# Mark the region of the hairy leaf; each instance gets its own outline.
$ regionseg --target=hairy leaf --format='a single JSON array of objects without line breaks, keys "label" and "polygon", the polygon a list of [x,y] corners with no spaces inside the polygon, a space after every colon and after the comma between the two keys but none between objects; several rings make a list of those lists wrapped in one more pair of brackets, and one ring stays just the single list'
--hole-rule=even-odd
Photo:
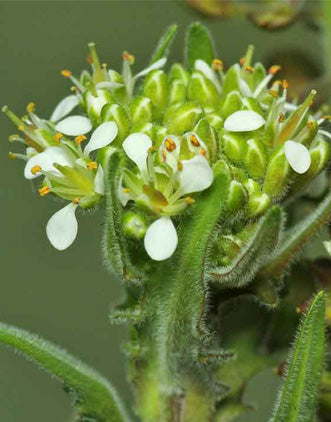
[{"label": "hairy leaf", "polygon": [[265,265],[261,269],[261,275],[265,276],[280,277],[283,275],[284,271],[291,263],[300,251],[301,249],[322,226],[330,220],[331,214],[331,193],[329,193],[325,199],[321,203],[314,212],[305,219],[290,230],[284,233],[283,242],[277,251]]},{"label": "hairy leaf", "polygon": [[162,58],[167,56],[169,52],[169,49],[172,43],[177,32],[178,27],[175,23],[174,25],[169,26],[160,40],[152,56],[151,63],[153,63]]},{"label": "hairy leaf", "polygon": [[254,234],[230,265],[225,267],[219,267],[212,270],[209,274],[210,280],[223,286],[241,287],[248,284],[252,280],[267,258],[274,252],[277,247],[280,235],[283,225],[282,213],[280,207],[274,206],[261,220]]},{"label": "hairy leaf", "polygon": [[73,395],[77,411],[79,421],[89,420],[99,422],[123,422],[129,420],[116,392],[109,382],[89,367],[60,348],[42,339],[38,336],[21,329],[0,322],[0,341],[11,348],[20,353],[26,358],[36,363],[63,383],[68,391]]},{"label": "hairy leaf", "polygon": [[199,59],[204,60],[207,64],[211,65],[213,60],[215,56],[212,38],[207,28],[203,25],[198,22],[194,22],[188,29],[186,43],[185,56],[185,60],[188,67],[191,72],[194,67],[195,61]]},{"label": "hairy leaf", "polygon": [[309,309],[302,322],[294,344],[288,358],[288,365],[285,378],[277,400],[273,415],[269,422],[311,422],[314,418],[316,406],[317,396],[323,370],[325,349],[325,330],[324,325],[325,303],[325,296],[324,292],[319,292],[315,297]]}]

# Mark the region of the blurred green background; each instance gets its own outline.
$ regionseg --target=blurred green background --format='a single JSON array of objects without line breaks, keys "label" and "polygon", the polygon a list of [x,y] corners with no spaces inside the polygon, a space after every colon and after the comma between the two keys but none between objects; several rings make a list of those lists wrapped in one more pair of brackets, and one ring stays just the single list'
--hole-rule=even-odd
[{"label": "blurred green background", "polygon": [[[1,138],[1,235],[3,243],[1,257],[0,319],[38,333],[64,347],[96,368],[110,379],[129,402],[130,393],[125,380],[125,360],[121,353],[121,343],[125,341],[126,328],[108,325],[107,316],[110,303],[119,301],[123,292],[118,281],[106,272],[100,256],[100,241],[102,230],[102,212],[79,217],[79,236],[73,247],[64,252],[58,252],[49,245],[45,235],[45,223],[59,205],[48,198],[40,198],[33,186],[23,178],[23,163],[6,159],[11,146],[7,142],[8,135],[17,131],[6,118],[1,116],[0,124]],[[69,68],[75,73],[88,66],[86,62],[88,41],[96,41],[101,59],[116,69],[120,67],[122,50],[126,49],[136,56],[136,69],[140,69],[147,62],[156,41],[166,26],[174,22],[179,24],[181,30],[172,51],[172,59],[181,60],[184,31],[188,24],[194,20],[208,21],[181,1],[162,1],[8,1],[0,2],[0,42],[1,62],[0,69],[0,100],[19,114],[24,114],[26,103],[35,101],[39,115],[49,116],[54,106],[69,90],[69,85],[60,75],[60,69]],[[70,405],[60,385],[19,357],[1,347],[0,352],[0,422],[68,422],[71,414]],[[302,20],[283,31],[269,33],[260,29],[242,17],[235,20],[209,20],[208,25],[216,39],[220,58],[228,65],[244,55],[248,43],[256,45],[256,58],[267,60],[284,49],[305,55],[315,64],[317,69],[321,67],[322,51],[319,32]],[[270,370],[260,375],[247,392],[248,400],[252,403],[263,400],[264,408],[246,421],[265,421],[271,405],[278,380]]]}]

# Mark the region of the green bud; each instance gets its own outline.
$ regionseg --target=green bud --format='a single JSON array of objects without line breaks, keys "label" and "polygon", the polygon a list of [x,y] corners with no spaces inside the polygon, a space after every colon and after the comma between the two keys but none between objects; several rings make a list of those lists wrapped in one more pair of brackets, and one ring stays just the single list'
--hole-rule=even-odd
[{"label": "green bud", "polygon": [[260,64],[259,62],[254,65],[253,80],[253,85],[254,89],[264,80],[267,75],[267,73],[264,67],[261,63]]},{"label": "green bud", "polygon": [[152,102],[149,98],[140,96],[141,97],[138,97],[134,98],[130,106],[130,116],[133,123],[140,123],[151,122],[153,118],[153,106]]},{"label": "green bud", "polygon": [[229,235],[225,236],[221,236],[219,240],[219,246],[224,254],[231,260],[233,260],[237,255],[239,253],[242,246],[242,243],[232,235]]},{"label": "green bud", "polygon": [[218,160],[214,167],[214,175],[215,177],[219,175],[220,174],[226,174],[230,176],[230,170],[231,172],[229,165],[223,160]]},{"label": "green bud", "polygon": [[117,124],[118,128],[118,134],[117,139],[121,142],[129,135],[131,126],[129,118],[123,106],[116,104],[108,104],[103,107],[101,114],[101,118],[102,122],[109,121],[113,121]]},{"label": "green bud", "polygon": [[187,102],[182,105],[176,105],[169,108],[165,114],[164,119],[164,123],[170,133],[180,135],[191,130],[197,122],[202,114],[202,110],[200,106],[195,103],[191,102]]},{"label": "green bud", "polygon": [[231,212],[237,212],[241,210],[243,210],[247,203],[248,197],[247,192],[243,185],[239,182],[235,180],[232,180],[230,184],[228,197],[227,202],[227,209]]},{"label": "green bud", "polygon": [[225,99],[227,95],[233,91],[235,91],[240,92],[239,81],[239,74],[240,70],[238,64],[235,64],[226,72],[223,83],[222,90],[222,94]]},{"label": "green bud", "polygon": [[237,91],[231,91],[225,98],[225,100],[222,106],[220,111],[223,118],[225,119],[236,111],[241,110],[242,106],[242,99],[240,93]]},{"label": "green bud", "polygon": [[98,124],[102,111],[103,107],[107,104],[113,104],[114,100],[112,96],[109,91],[102,89],[97,90],[92,90],[94,91],[89,90],[85,91],[84,96],[84,101],[87,113],[90,118],[94,124]]},{"label": "green bud", "polygon": [[272,198],[278,198],[282,196],[286,191],[288,178],[290,174],[290,167],[286,159],[283,146],[278,147],[272,155],[268,166],[264,183],[264,192],[268,194]]},{"label": "green bud", "polygon": [[182,81],[178,80],[174,80],[169,86],[169,97],[168,101],[169,105],[171,105],[184,102],[186,98],[186,87],[184,83]]},{"label": "green bud", "polygon": [[146,97],[150,98],[155,108],[155,118],[160,118],[167,104],[168,96],[168,88],[167,75],[161,70],[154,70],[148,74],[145,80],[143,88],[143,92]]},{"label": "green bud", "polygon": [[154,134],[154,126],[153,124],[149,122],[144,122],[146,123],[138,123],[132,127],[131,132],[132,133],[143,133],[147,135],[152,139]]},{"label": "green bud", "polygon": [[190,74],[189,73],[181,64],[177,63],[173,64],[170,70],[168,78],[168,82],[171,83],[175,81],[175,80],[180,81],[186,86],[188,83],[190,78]]},{"label": "green bud", "polygon": [[263,116],[264,114],[264,112],[260,105],[259,101],[257,99],[250,97],[245,97],[243,100],[243,110],[248,110],[253,111]]},{"label": "green bud", "polygon": [[209,153],[211,162],[214,162],[216,158],[218,149],[218,144],[216,135],[213,128],[212,128],[207,119],[204,118],[199,120],[199,121],[192,132],[198,133],[197,134],[206,145],[208,148]]},{"label": "green bud", "polygon": [[236,180],[242,183],[247,182],[247,173],[242,169],[235,166],[231,166],[231,174],[234,180]]},{"label": "green bud", "polygon": [[247,140],[247,151],[244,158],[245,164],[247,169],[250,176],[254,178],[261,178],[264,176],[267,164],[267,157],[266,152],[263,145],[261,141],[253,139]]},{"label": "green bud", "polygon": [[147,229],[146,221],[142,215],[131,212],[126,212],[123,216],[123,231],[125,236],[129,238],[140,240],[144,237]]},{"label": "green bud", "polygon": [[313,120],[307,123],[304,127],[293,140],[297,142],[301,143],[307,147],[308,148],[310,147],[317,134],[319,126],[318,125],[317,121]]},{"label": "green bud", "polygon": [[249,217],[256,217],[263,214],[268,208],[270,206],[271,202],[270,198],[267,194],[263,193],[264,194],[257,194],[250,197],[248,203],[248,213]]},{"label": "green bud", "polygon": [[187,95],[188,99],[192,101],[196,101],[203,106],[206,107],[216,108],[220,98],[219,93],[213,82],[208,79],[205,75],[198,71],[194,71],[191,76],[187,89]]},{"label": "green bud", "polygon": [[244,185],[244,186],[248,192],[250,197],[252,196],[261,194],[261,189],[260,184],[256,181],[252,179],[248,179],[243,183]]},{"label": "green bud", "polygon": [[247,149],[247,143],[245,139],[240,134],[230,133],[224,133],[221,139],[221,145],[225,154],[231,161],[236,162],[241,162],[243,159]]},{"label": "green bud", "polygon": [[218,114],[214,113],[208,113],[205,117],[213,128],[218,132],[223,128],[223,120]]}]

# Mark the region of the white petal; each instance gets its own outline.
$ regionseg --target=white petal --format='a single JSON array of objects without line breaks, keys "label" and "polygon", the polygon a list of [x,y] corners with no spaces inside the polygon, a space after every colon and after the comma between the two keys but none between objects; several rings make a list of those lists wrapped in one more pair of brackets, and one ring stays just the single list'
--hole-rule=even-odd
[{"label": "white petal", "polygon": [[61,251],[69,247],[74,241],[77,235],[78,229],[78,225],[75,213],[77,205],[73,203],[71,203],[66,206],[60,210],[55,213],[49,220],[47,224],[46,229],[47,236],[51,244],[57,249]]},{"label": "white petal", "polygon": [[133,133],[126,138],[122,145],[125,152],[130,159],[135,162],[138,167],[143,172],[146,168],[146,162],[148,154],[148,150],[152,147],[152,142],[149,136],[145,134],[141,133]]},{"label": "white petal", "polygon": [[303,145],[297,142],[296,142],[290,140],[285,142],[284,147],[285,155],[288,162],[294,171],[299,174],[302,174],[308,171],[311,163],[311,157],[308,149]]},{"label": "white petal", "polygon": [[72,167],[73,163],[70,155],[63,148],[59,147],[49,147],[44,151],[35,155],[27,161],[24,171],[25,178],[29,179],[33,179],[41,175],[41,173],[32,174],[31,170],[34,166],[39,165],[43,171],[53,172],[61,176],[62,174],[55,168],[53,164],[56,163],[64,166],[68,166]]},{"label": "white petal", "polygon": [[242,94],[246,96],[252,96],[253,94],[247,83],[240,75],[238,80],[239,82],[239,87]]},{"label": "white petal", "polygon": [[104,195],[104,172],[102,166],[99,164],[96,175],[95,174],[94,185],[94,191],[99,194]]},{"label": "white petal", "polygon": [[118,133],[118,128],[115,122],[110,121],[102,123],[93,133],[91,137],[85,148],[84,153],[85,155],[89,155],[93,151],[104,147],[111,143],[116,137]]},{"label": "white petal", "polygon": [[129,191],[125,190],[123,186],[123,176],[120,176],[117,193],[118,193],[118,198],[124,208],[130,200],[134,199],[134,195]]},{"label": "white petal", "polygon": [[212,184],[214,176],[212,170],[209,165],[208,161],[202,155],[198,155],[193,158],[189,160],[184,160],[181,162],[183,166],[182,170],[179,172],[179,176],[180,190],[183,195],[189,193],[198,192],[202,191],[206,189]]},{"label": "white petal", "polygon": [[135,79],[146,75],[152,71],[153,70],[159,69],[163,67],[166,64],[167,58],[163,57],[155,62],[150,66],[140,72],[134,76]]},{"label": "white petal", "polygon": [[209,65],[204,61],[200,59],[199,59],[195,61],[194,66],[195,70],[197,70],[204,74],[208,79],[212,81],[218,90],[219,91],[221,91],[221,87],[217,77],[215,73]]},{"label": "white petal", "polygon": [[108,99],[105,94],[105,91],[101,89],[97,89],[96,92],[96,96],[92,94],[89,90],[86,96],[86,100],[87,106],[89,111],[92,110],[99,116],[104,105],[108,103]]},{"label": "white petal", "polygon": [[69,136],[75,136],[82,135],[88,133],[92,129],[92,125],[90,121],[87,117],[77,115],[75,116],[71,116],[66,118],[58,123],[55,128],[59,132]]},{"label": "white petal", "polygon": [[58,122],[58,121],[66,116],[78,105],[79,101],[78,97],[75,95],[69,95],[60,101],[54,110],[50,118],[50,121],[54,122]]},{"label": "white petal", "polygon": [[323,244],[326,250],[331,257],[331,240],[328,241],[324,241]]},{"label": "white petal", "polygon": [[162,261],[167,259],[173,254],[176,249],[178,241],[178,238],[176,230],[170,218],[166,217],[162,217],[151,224],[147,230],[144,240],[144,244],[146,251],[151,258],[156,261]]},{"label": "white petal", "polygon": [[241,132],[252,131],[256,130],[263,126],[266,122],[264,118],[256,112],[247,110],[237,111],[229,116],[224,123],[224,128],[229,131],[237,132]]}]

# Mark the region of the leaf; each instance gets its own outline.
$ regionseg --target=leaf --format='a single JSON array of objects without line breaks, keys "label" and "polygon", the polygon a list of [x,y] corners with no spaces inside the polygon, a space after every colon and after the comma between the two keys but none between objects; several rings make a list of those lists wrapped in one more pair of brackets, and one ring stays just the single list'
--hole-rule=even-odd
[{"label": "leaf", "polygon": [[211,65],[215,55],[212,39],[208,29],[203,25],[198,22],[195,22],[190,25],[188,29],[186,41],[185,60],[188,67],[191,72],[194,68],[195,61],[199,59],[204,60],[207,64]]},{"label": "leaf", "polygon": [[305,219],[292,228],[292,229],[285,232],[283,237],[284,241],[276,252],[266,264],[261,268],[260,273],[263,277],[267,276],[276,277],[282,277],[285,270],[292,262],[301,249],[322,226],[330,220],[331,214],[331,193],[329,193],[316,209],[316,210]]},{"label": "leaf", "polygon": [[314,418],[319,387],[323,370],[325,349],[325,332],[324,325],[325,303],[325,292],[319,292],[314,298],[310,307],[302,322],[294,344],[288,358],[288,365],[285,378],[277,399],[273,415],[269,422],[311,422]]},{"label": "leaf", "polygon": [[280,207],[275,206],[269,210],[266,216],[262,218],[254,234],[242,250],[230,265],[225,267],[219,267],[212,270],[209,274],[209,279],[213,282],[225,287],[241,287],[248,284],[254,277],[270,254],[274,252],[277,247],[280,235],[283,225],[283,216]]},{"label": "leaf", "polygon": [[160,40],[152,56],[151,63],[151,64],[162,58],[167,56],[169,52],[169,49],[172,43],[177,32],[178,27],[175,23],[174,25],[169,26]]},{"label": "leaf", "polygon": [[116,392],[109,382],[92,369],[57,346],[40,338],[40,337],[27,331],[2,323],[0,323],[0,342],[19,352],[26,358],[38,364],[38,366],[54,376],[65,385],[67,391],[73,395],[75,404],[77,409],[78,421],[83,421],[87,419],[91,421],[102,422],[123,422],[129,420]]},{"label": "leaf", "polygon": [[122,212],[123,208],[118,199],[118,191],[120,172],[120,155],[112,149],[108,149],[105,168],[105,195],[106,199],[105,214],[105,222],[102,248],[105,260],[111,270],[120,276],[125,280],[136,280],[138,276],[136,271],[131,261],[126,240],[122,230]]}]

